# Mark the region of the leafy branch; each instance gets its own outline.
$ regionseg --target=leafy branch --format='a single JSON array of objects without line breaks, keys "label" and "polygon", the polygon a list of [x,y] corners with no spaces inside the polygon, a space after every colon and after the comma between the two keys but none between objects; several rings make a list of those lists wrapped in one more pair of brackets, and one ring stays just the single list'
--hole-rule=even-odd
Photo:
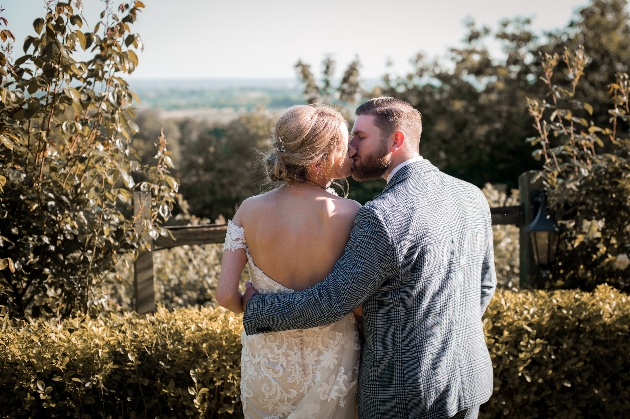
[{"label": "leafy branch", "polygon": [[[154,191],[151,228],[161,234],[165,231],[158,225],[170,217],[178,185],[175,179],[167,175],[169,160],[165,139],[160,137],[157,149],[160,156],[156,165],[141,165],[130,140],[138,131],[134,105],[139,99],[122,76],[134,72],[139,63],[136,52],[144,48],[139,34],[131,32],[131,28],[145,4],[137,0],[113,8],[110,0],[105,1],[105,7],[92,31],[85,30],[80,0],[67,2],[49,0],[45,16],[33,22],[34,35],[26,37],[23,47],[24,55],[1,66],[4,72],[0,85],[0,206],[0,231],[9,239],[0,244],[0,272],[0,306],[19,316],[44,314],[66,316],[78,309],[86,310],[93,302],[100,300],[101,283],[123,253],[134,253],[145,244],[132,219],[132,191],[140,186]],[[80,50],[91,54],[87,61],[77,61],[73,55]],[[139,185],[133,177],[146,179]]]}]

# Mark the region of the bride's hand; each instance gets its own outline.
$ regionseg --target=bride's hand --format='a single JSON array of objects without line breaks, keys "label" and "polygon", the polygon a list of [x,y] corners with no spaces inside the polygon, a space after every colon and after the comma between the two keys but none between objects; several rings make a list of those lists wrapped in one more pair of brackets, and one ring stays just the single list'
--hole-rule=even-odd
[{"label": "bride's hand", "polygon": [[254,287],[251,282],[252,281],[246,281],[245,286],[246,290],[242,297],[242,305],[243,311],[245,311],[247,303],[250,297],[258,292]]}]

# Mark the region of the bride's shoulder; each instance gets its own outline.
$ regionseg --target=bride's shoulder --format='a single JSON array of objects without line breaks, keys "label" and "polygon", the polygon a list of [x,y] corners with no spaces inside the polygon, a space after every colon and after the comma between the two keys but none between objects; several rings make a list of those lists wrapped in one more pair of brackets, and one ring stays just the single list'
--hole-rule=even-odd
[{"label": "bride's shoulder", "polygon": [[346,208],[350,210],[358,211],[362,206],[360,203],[354,200],[346,198],[336,198],[335,200],[341,205],[345,208]]},{"label": "bride's shoulder", "polygon": [[239,207],[239,211],[241,208],[246,211],[257,209],[255,208],[269,204],[277,198],[278,190],[273,190],[258,195],[252,196],[244,200]]},{"label": "bride's shoulder", "polygon": [[276,198],[275,195],[277,191],[273,190],[272,191],[253,196],[248,198],[244,200],[238,208],[237,213],[240,217],[247,217],[265,210],[265,208],[270,206]]},{"label": "bride's shoulder", "polygon": [[351,199],[336,197],[331,199],[335,213],[347,217],[354,218],[357,212],[362,206],[360,203]]}]

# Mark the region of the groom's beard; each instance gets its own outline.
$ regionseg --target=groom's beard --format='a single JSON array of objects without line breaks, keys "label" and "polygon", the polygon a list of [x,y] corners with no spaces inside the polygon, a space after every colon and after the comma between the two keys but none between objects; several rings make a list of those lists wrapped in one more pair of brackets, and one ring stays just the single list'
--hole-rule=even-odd
[{"label": "groom's beard", "polygon": [[377,150],[370,154],[359,156],[354,156],[355,161],[354,162],[351,169],[352,177],[358,181],[363,181],[377,179],[381,178],[391,164],[391,155],[388,155],[387,142],[382,140],[381,144]]}]

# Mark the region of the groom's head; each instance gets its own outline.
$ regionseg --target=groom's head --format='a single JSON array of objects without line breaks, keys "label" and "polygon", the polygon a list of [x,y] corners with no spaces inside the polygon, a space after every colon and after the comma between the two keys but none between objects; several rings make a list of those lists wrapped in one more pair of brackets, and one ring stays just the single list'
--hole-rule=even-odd
[{"label": "groom's head", "polygon": [[352,177],[359,181],[380,178],[397,164],[407,159],[418,155],[420,139],[422,129],[421,114],[409,104],[403,101],[389,97],[381,97],[367,101],[356,109],[357,118],[353,128],[349,152],[354,161],[352,168]]}]

